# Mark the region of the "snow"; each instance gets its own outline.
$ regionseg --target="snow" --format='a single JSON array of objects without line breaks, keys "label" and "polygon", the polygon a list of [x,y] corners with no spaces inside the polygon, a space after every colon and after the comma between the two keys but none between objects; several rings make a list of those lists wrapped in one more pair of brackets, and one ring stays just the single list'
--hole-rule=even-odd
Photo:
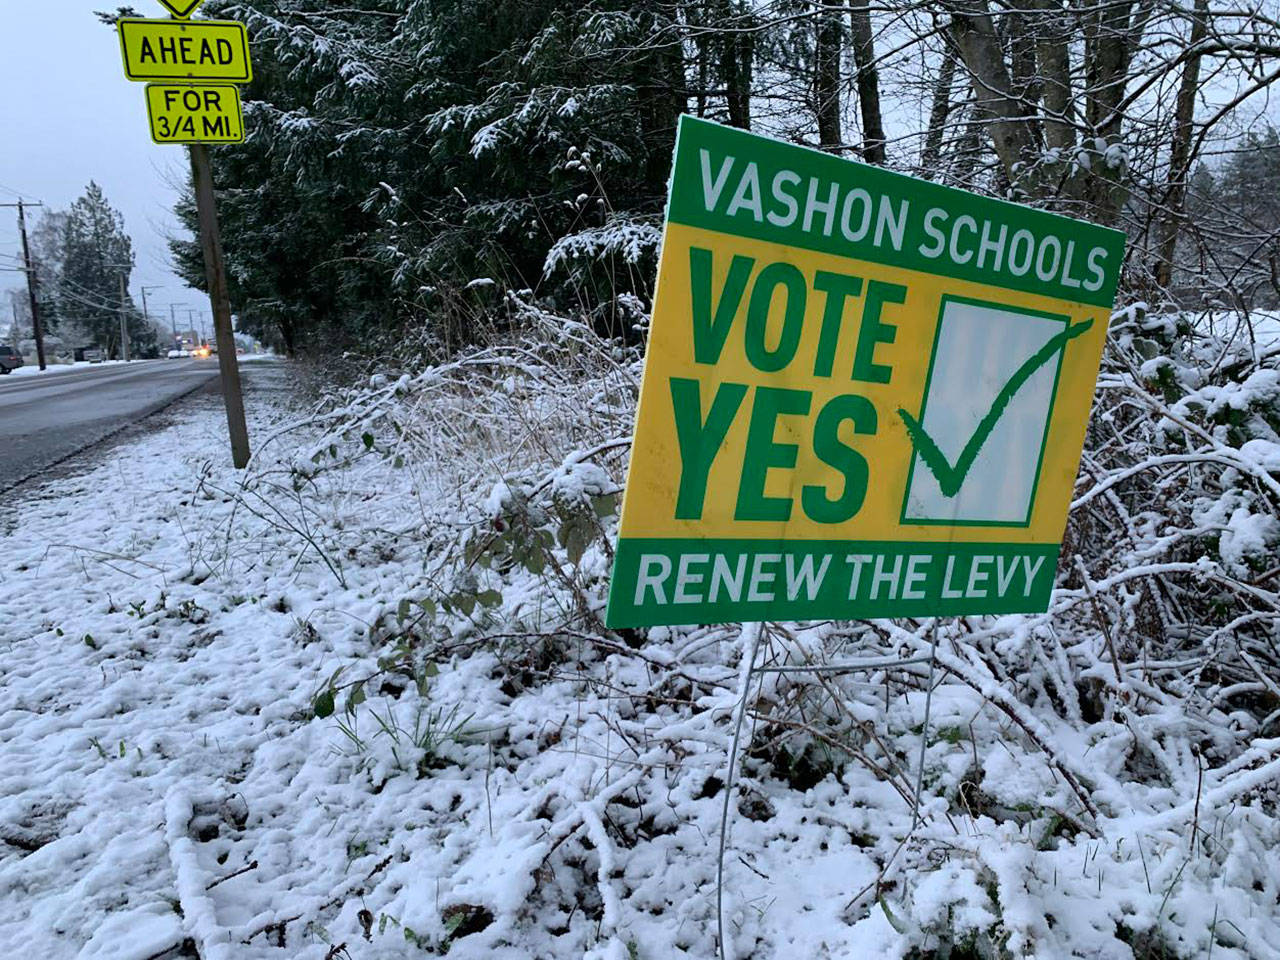
[{"label": "snow", "polygon": [[[203,960],[386,958],[710,958],[716,954],[716,858],[732,722],[747,670],[738,627],[664,628],[619,637],[599,627],[640,363],[577,323],[528,314],[528,339],[478,350],[435,368],[379,374],[307,408],[281,363],[245,366],[255,461],[244,476],[225,463],[225,418],[216,398],[193,397],[165,427],[8,503],[0,557],[0,947],[46,959],[143,960],[189,943]],[[926,663],[837,674],[757,673],[731,803],[724,895],[729,954],[738,957],[916,957],[970,943],[978,954],[1043,958],[1165,956],[1250,960],[1278,956],[1280,737],[1248,734],[1255,722],[1212,688],[1178,686],[1188,669],[1130,648],[1132,625],[1117,631],[1124,662],[1114,664],[1088,598],[1117,618],[1159,571],[1215,578],[1275,536],[1261,502],[1240,497],[1205,506],[1195,521],[1222,534],[1222,561],[1166,562],[1158,535],[1133,546],[1148,555],[1061,585],[1048,616],[967,619],[943,625],[918,827],[910,804],[924,720]],[[760,638],[758,663],[826,664],[927,654],[930,623],[768,625]],[[1254,438],[1210,470],[1274,469],[1276,443]],[[1111,500],[1119,482],[1080,490],[1081,511]]]},{"label": "snow", "polygon": [[1238,574],[1244,576],[1249,575],[1249,567],[1246,561],[1249,556],[1267,556],[1273,544],[1280,539],[1280,522],[1273,515],[1252,513],[1247,507],[1238,507],[1232,513],[1223,532],[1219,548],[1224,564]]},{"label": "snow", "polygon": [[[34,361],[29,361],[21,367],[11,371],[7,376],[17,377],[45,376],[71,372],[78,369],[111,367],[125,365],[125,361],[115,360],[92,363],[85,361],[61,364],[48,364],[43,372]],[[155,361],[132,361],[133,364]]]},{"label": "snow", "polygon": [[1207,311],[1188,315],[1196,329],[1210,335],[1225,338],[1236,350],[1245,349],[1261,357],[1280,349],[1280,311],[1260,309],[1255,309],[1246,313],[1230,311]]},{"label": "snow", "polygon": [[612,220],[601,226],[586,229],[559,239],[547,254],[543,270],[546,276],[579,262],[589,262],[612,256],[621,256],[625,263],[636,264],[643,258],[655,253],[661,241],[661,229],[656,220],[624,218]]}]

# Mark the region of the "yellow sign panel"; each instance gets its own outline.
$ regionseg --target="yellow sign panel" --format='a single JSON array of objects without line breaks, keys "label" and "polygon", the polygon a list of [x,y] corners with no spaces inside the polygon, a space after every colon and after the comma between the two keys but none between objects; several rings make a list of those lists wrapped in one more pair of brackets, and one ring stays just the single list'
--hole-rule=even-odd
[{"label": "yellow sign panel", "polygon": [[243,24],[231,21],[199,21],[123,18],[117,21],[126,78],[136,81],[199,81],[246,83],[253,79],[246,28]]},{"label": "yellow sign panel", "polygon": [[184,19],[190,17],[193,12],[205,1],[203,0],[158,0],[175,17]]},{"label": "yellow sign panel", "polygon": [[610,627],[743,621],[1023,613],[1047,609],[1123,253],[1124,234],[686,117],[681,122],[645,369],[607,617]]},{"label": "yellow sign panel", "polygon": [[146,90],[152,140],[158,144],[225,143],[241,142],[244,138],[243,116],[238,88],[231,85],[150,84]]}]

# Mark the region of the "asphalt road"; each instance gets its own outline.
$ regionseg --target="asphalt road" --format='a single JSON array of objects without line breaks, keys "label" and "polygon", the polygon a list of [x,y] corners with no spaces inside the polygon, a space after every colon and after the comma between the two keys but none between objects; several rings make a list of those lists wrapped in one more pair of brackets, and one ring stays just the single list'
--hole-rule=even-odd
[{"label": "asphalt road", "polygon": [[144,361],[126,365],[77,367],[69,371],[33,376],[0,377],[0,492],[10,487],[161,408],[207,383],[219,373],[217,359]]}]

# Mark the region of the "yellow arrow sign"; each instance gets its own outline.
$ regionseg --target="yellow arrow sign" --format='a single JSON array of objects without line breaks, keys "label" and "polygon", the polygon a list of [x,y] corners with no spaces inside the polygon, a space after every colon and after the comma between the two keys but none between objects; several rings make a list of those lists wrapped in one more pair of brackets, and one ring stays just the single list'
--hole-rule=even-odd
[{"label": "yellow arrow sign", "polygon": [[158,0],[174,16],[181,19],[187,19],[205,0]]},{"label": "yellow arrow sign", "polygon": [[149,84],[146,91],[152,139],[157,144],[228,143],[241,142],[244,138],[243,116],[238,88],[230,85]]},{"label": "yellow arrow sign", "polygon": [[246,29],[243,24],[231,21],[199,21],[123,18],[117,21],[126,78],[136,81],[202,81],[246,83],[253,79]]}]

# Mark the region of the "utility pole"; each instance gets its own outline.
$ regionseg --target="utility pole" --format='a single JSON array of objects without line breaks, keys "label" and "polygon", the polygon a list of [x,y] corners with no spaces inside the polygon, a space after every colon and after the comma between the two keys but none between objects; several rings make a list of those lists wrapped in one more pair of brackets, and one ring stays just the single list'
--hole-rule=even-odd
[{"label": "utility pole", "polygon": [[176,308],[177,304],[171,302],[170,306],[171,316],[171,329],[173,341],[173,346],[176,348],[179,342],[176,327]]},{"label": "utility pole", "polygon": [[150,323],[147,300],[147,294],[148,290],[156,290],[163,289],[164,286],[156,285],[149,286],[141,286],[141,291],[144,321],[148,324]]},{"label": "utility pole", "polygon": [[120,275],[120,324],[121,346],[121,359],[126,363],[130,362],[127,323],[127,292],[125,275],[122,271]]},{"label": "utility pole", "polygon": [[[20,200],[15,204],[0,204],[0,207],[16,207],[18,211],[19,225],[23,247],[24,262],[27,278],[34,339],[36,344],[39,369],[43,371],[46,367],[46,362],[42,322],[39,313],[37,292],[38,280],[35,266],[31,258],[25,219],[24,202]],[[43,206],[39,203],[28,203],[25,206]]]},{"label": "utility pole", "polygon": [[189,148],[198,215],[200,240],[205,262],[207,284],[212,308],[222,384],[234,465],[239,470],[247,466],[250,454],[236,350],[217,215],[209,148],[203,144],[193,144]]}]

